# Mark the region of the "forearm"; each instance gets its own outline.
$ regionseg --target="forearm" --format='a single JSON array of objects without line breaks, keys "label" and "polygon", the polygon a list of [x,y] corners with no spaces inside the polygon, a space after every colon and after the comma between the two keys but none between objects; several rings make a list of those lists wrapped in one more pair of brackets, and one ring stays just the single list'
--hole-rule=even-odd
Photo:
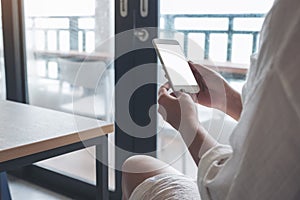
[{"label": "forearm", "polygon": [[181,133],[183,139],[186,144],[191,155],[196,165],[198,165],[201,158],[207,151],[218,144],[216,140],[210,136],[208,132],[203,128],[201,124],[200,123],[195,133],[193,134],[185,132],[186,133]]}]

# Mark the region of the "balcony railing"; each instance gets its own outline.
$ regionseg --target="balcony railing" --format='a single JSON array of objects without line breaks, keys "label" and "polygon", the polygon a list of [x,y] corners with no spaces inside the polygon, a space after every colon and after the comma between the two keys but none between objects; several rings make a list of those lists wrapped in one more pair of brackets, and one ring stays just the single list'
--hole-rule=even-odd
[{"label": "balcony railing", "polygon": [[[69,50],[79,51],[78,50],[85,52],[87,50],[86,46],[87,40],[87,33],[95,33],[95,28],[90,25],[87,29],[82,22],[84,20],[89,20],[90,24],[94,22],[95,16],[43,16],[39,17],[31,17],[27,18],[27,31],[42,32],[45,38],[44,43],[44,50],[50,50],[48,47],[49,42],[48,40],[50,32],[55,33],[56,39],[57,40],[53,41],[56,45],[57,49],[55,50],[60,50],[61,44],[61,37],[62,33],[68,33],[69,37],[69,46],[70,44]],[[48,26],[49,22],[51,25]]]},{"label": "balcony railing", "polygon": [[[264,19],[264,14],[213,14],[189,15],[176,14],[172,15],[160,15],[161,23],[163,25],[162,29],[166,30],[179,32],[183,34],[183,47],[186,54],[188,54],[189,40],[189,36],[192,34],[204,34],[204,59],[208,59],[210,56],[210,39],[212,34],[223,34],[227,35],[226,59],[227,63],[232,61],[232,57],[233,37],[236,35],[250,35],[252,38],[252,53],[256,51],[259,37],[259,30],[254,30],[250,29],[244,30],[235,27],[236,20],[247,19]],[[49,69],[49,62],[56,62],[55,57],[60,54],[56,53],[64,50],[61,41],[67,42],[62,37],[63,33],[65,33],[65,38],[68,38],[68,49],[64,51],[64,56],[68,50],[73,52],[72,55],[76,60],[76,52],[88,52],[87,43],[94,43],[90,41],[95,41],[95,27],[91,26],[84,27],[82,20],[90,20],[89,24],[95,23],[94,16],[51,16],[49,17],[28,17],[27,30],[30,32],[38,32],[43,35],[44,41],[43,47],[37,48],[33,47],[36,59],[41,59],[45,61],[46,77],[50,77],[48,73]],[[192,29],[177,25],[181,21],[188,22],[195,19],[198,20],[209,19],[222,20],[222,28],[216,28],[210,29],[193,26]],[[237,73],[245,74],[246,69],[238,69]],[[54,43],[55,48],[49,49],[49,42]],[[94,38],[88,37],[88,33],[94,34]],[[47,21],[52,21],[52,25],[48,26]],[[59,65],[58,68],[58,73],[57,78],[59,78]],[[50,52],[56,51],[53,56]],[[51,32],[52,38],[48,37]]]},{"label": "balcony railing", "polygon": [[[203,14],[199,15],[191,14],[187,15],[183,14],[177,14],[173,15],[162,15],[161,17],[163,20],[165,30],[172,30],[183,33],[184,37],[184,50],[187,55],[189,42],[188,38],[191,33],[205,34],[204,53],[204,59],[208,59],[210,52],[210,38],[211,34],[227,34],[227,61],[230,62],[232,57],[232,53],[233,37],[235,34],[252,35],[252,53],[256,52],[258,42],[259,30],[236,30],[234,27],[234,21],[237,19],[264,18],[264,14]],[[204,30],[198,29],[187,29],[178,29],[174,26],[177,19],[186,19],[187,21],[191,19],[216,19],[220,20],[225,19],[227,20],[227,28],[225,29]]]}]

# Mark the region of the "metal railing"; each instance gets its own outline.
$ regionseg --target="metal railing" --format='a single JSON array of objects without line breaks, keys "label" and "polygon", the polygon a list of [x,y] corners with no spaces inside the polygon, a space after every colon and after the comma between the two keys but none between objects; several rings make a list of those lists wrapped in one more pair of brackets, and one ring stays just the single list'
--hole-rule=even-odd
[{"label": "metal railing", "polygon": [[[210,55],[210,39],[212,34],[226,34],[227,36],[226,61],[230,62],[232,59],[233,35],[237,34],[250,35],[252,38],[252,53],[257,50],[257,46],[259,34],[259,30],[235,30],[234,25],[236,19],[243,19],[264,18],[264,14],[198,14],[200,15],[192,14],[171,14],[166,15],[161,15],[160,18],[164,21],[164,25],[161,29],[168,31],[174,31],[179,32],[183,34],[183,47],[186,54],[188,53],[189,41],[189,35],[193,33],[200,34],[204,34],[204,59],[208,59]],[[95,33],[95,29],[91,28],[81,28],[79,25],[79,21],[82,19],[94,19],[94,16],[51,16],[47,17],[30,17],[27,19],[30,23],[30,26],[27,26],[27,30],[32,31],[39,31],[43,32],[45,40],[44,48],[45,51],[49,50],[48,45],[49,42],[48,39],[49,32],[55,32],[56,37],[56,41],[53,41],[56,45],[58,52],[60,49],[61,33],[64,31],[69,33],[69,46],[71,51],[80,51],[84,52],[87,50],[86,45],[88,39],[87,34],[89,32]],[[217,29],[211,30],[192,28],[194,29],[178,29],[176,26],[176,20],[183,19],[189,20],[192,19],[227,19],[227,27],[224,29]],[[39,20],[54,20],[65,20],[65,27],[61,28],[58,28],[54,26],[50,27],[37,25],[36,22]],[[44,56],[36,57],[39,59],[43,59],[46,64],[46,71],[48,71],[48,62],[55,60],[53,56],[48,58]],[[79,40],[79,33],[81,36],[81,40]],[[48,74],[45,76],[49,78]],[[59,74],[59,68],[58,71]]]},{"label": "metal railing", "polygon": [[[27,27],[27,30],[34,31],[42,31],[44,34],[45,50],[48,50],[48,33],[52,31],[56,33],[56,45],[56,46],[59,51],[60,41],[60,34],[64,31],[68,32],[69,34],[69,38],[70,50],[75,50],[73,51],[79,50],[79,33],[83,34],[82,35],[82,42],[81,44],[83,53],[85,50],[86,52],[86,47],[87,33],[90,32],[95,32],[95,29],[89,28],[80,28],[79,24],[79,20],[84,19],[93,19],[96,17],[94,16],[42,16],[40,17],[30,17],[27,19],[30,23],[29,22],[30,26]],[[36,20],[54,20],[66,20],[67,23],[64,28],[47,27],[41,26],[37,26],[36,22],[38,21]]]},{"label": "metal railing", "polygon": [[[257,50],[257,44],[259,32],[258,30],[251,31],[237,30],[234,29],[234,20],[240,18],[264,18],[264,14],[201,14],[197,15],[193,14],[175,14],[173,15],[161,15],[161,17],[164,21],[164,29],[167,30],[179,32],[183,33],[184,37],[184,50],[187,55],[187,53],[189,40],[188,39],[189,34],[194,33],[201,33],[205,35],[204,55],[204,59],[208,59],[209,57],[210,38],[211,34],[227,34],[227,58],[226,60],[230,62],[232,57],[232,53],[233,35],[236,34],[244,34],[253,36],[252,45],[252,54]],[[206,30],[192,29],[194,30],[188,29],[176,29],[175,25],[175,21],[180,18],[184,18],[188,20],[193,18],[194,19],[196,18],[201,19],[205,18],[209,19],[213,18],[218,19],[228,19],[228,28],[223,30]]]},{"label": "metal railing", "polygon": [[[45,74],[40,76],[50,79],[59,79],[60,73],[60,69],[59,65],[57,61],[57,57],[54,52],[52,56],[51,54],[52,49],[50,50],[48,43],[53,42],[57,52],[61,51],[61,45],[62,33],[67,33],[68,35],[69,41],[63,41],[68,43],[69,49],[66,50],[75,51],[79,51],[86,52],[87,50],[86,44],[88,39],[86,34],[89,32],[95,33],[95,29],[91,28],[80,28],[79,21],[83,19],[94,19],[96,16],[39,16],[37,17],[28,17],[26,25],[28,32],[42,33],[44,40],[44,45],[43,49],[36,48],[35,43],[39,41],[33,40],[34,44],[30,44],[33,46],[33,52],[35,59],[44,61],[44,66],[39,65],[45,69]],[[57,76],[50,76],[50,63],[52,62],[56,63],[57,69]],[[51,20],[57,20],[61,24],[53,25],[47,25]],[[49,36],[51,32],[55,34],[55,40],[49,41]],[[47,24],[42,24],[46,22]],[[79,37],[81,34],[81,38]]]}]

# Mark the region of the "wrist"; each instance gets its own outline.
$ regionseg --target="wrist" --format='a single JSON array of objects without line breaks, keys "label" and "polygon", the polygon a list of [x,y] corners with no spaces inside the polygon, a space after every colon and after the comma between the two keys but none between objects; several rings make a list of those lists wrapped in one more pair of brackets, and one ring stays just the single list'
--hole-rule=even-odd
[{"label": "wrist", "polygon": [[212,148],[218,144],[216,140],[211,137],[211,136],[204,127],[200,124],[199,125],[195,135],[194,136],[193,140],[188,144],[187,145],[190,153],[197,166],[199,162],[202,157],[208,150]]}]

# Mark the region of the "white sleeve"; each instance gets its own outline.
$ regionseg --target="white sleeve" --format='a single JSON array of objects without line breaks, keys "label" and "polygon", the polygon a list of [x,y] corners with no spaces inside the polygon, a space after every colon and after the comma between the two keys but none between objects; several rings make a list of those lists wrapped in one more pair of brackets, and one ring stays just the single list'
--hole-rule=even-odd
[{"label": "white sleeve", "polygon": [[208,183],[210,183],[215,177],[222,168],[226,162],[230,157],[232,153],[232,149],[230,146],[226,145],[217,145],[211,149],[206,152],[202,157],[199,163],[198,168],[198,183],[199,191],[201,195],[202,199],[211,199],[209,191]]}]

